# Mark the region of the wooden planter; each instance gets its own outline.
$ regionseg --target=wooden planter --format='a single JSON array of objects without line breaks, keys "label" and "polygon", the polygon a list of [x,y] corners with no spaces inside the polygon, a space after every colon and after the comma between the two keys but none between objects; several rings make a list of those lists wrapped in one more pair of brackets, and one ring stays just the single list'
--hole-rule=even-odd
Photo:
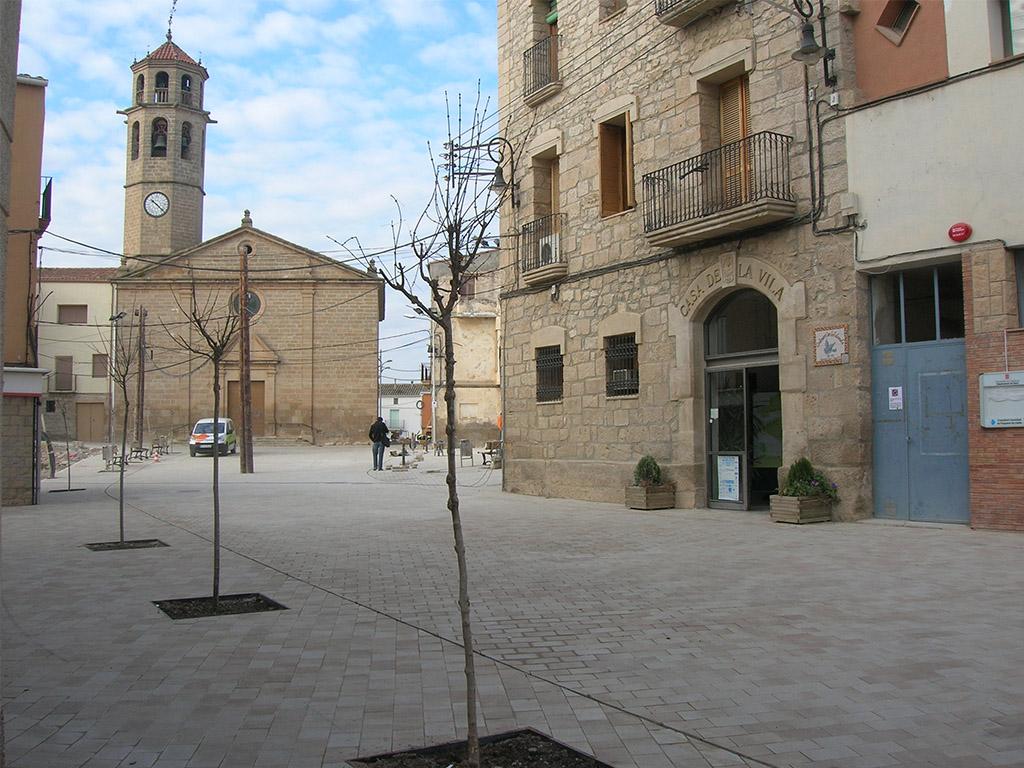
[{"label": "wooden planter", "polygon": [[819,497],[797,497],[773,495],[770,498],[770,516],[773,521],[799,524],[821,522],[827,522],[832,520],[831,502]]},{"label": "wooden planter", "polygon": [[675,507],[675,485],[645,486],[635,486],[631,485],[625,487],[625,504],[628,508],[644,510],[669,509]]}]

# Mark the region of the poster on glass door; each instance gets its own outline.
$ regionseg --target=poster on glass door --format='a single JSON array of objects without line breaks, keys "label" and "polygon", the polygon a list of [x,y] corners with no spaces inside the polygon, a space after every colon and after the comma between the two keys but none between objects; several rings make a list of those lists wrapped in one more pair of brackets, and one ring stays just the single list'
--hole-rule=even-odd
[{"label": "poster on glass door", "polygon": [[738,456],[717,456],[718,500],[723,501],[733,501],[737,502],[740,500],[739,491],[740,468]]}]

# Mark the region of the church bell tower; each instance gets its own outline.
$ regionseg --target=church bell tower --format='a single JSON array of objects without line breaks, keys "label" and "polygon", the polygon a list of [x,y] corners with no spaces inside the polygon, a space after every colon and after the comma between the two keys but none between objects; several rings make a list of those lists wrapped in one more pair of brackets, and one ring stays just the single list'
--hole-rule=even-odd
[{"label": "church bell tower", "polygon": [[166,42],[131,67],[133,75],[132,106],[118,112],[126,117],[127,131],[123,262],[136,256],[163,256],[199,244],[202,239],[204,167],[207,125],[214,122],[203,107],[204,85],[208,78],[207,70],[176,45],[168,30]]}]

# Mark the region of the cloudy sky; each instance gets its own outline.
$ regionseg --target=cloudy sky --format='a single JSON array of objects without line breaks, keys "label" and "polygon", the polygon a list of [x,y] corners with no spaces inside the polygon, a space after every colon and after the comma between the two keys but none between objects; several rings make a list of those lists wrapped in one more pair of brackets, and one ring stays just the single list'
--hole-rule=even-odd
[{"label": "cloudy sky", "polygon": [[[178,0],[173,23],[173,40],[210,71],[204,101],[217,123],[210,127],[206,163],[204,239],[237,227],[244,209],[251,209],[255,226],[317,251],[330,252],[337,248],[327,236],[341,240],[356,234],[368,248],[389,244],[394,195],[411,211],[424,199],[432,180],[427,141],[437,147],[445,138],[445,93],[475,99],[478,83],[494,109],[496,86],[495,4],[452,0],[231,0]],[[133,63],[164,42],[172,0],[142,4],[134,0],[30,0],[23,4],[19,72],[48,78],[43,173],[54,177],[52,232],[113,252],[121,252],[126,128],[116,110],[131,105]],[[423,344],[388,352],[396,378],[415,377],[425,356]],[[119,259],[46,250],[42,259],[45,266],[116,266]],[[382,337],[425,327],[402,317],[410,312],[397,295],[390,294]],[[44,236],[44,247],[68,249],[68,243]],[[381,344],[385,351],[414,337],[402,337]]]}]

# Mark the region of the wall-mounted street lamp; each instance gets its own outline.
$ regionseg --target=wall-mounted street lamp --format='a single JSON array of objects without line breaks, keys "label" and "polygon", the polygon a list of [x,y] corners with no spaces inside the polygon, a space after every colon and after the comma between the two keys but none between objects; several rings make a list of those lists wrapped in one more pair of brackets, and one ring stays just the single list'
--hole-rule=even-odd
[{"label": "wall-mounted street lamp", "polygon": [[[512,143],[503,137],[497,136],[486,142],[468,145],[448,144],[446,147],[451,164],[450,173],[452,177],[485,177],[490,176],[492,180],[488,188],[493,193],[500,198],[509,192],[513,207],[518,207],[520,203],[518,186],[515,182],[515,163]],[[473,170],[460,170],[454,165],[459,152],[486,150],[488,156],[496,165],[493,173]],[[508,161],[510,166],[511,184],[505,179],[502,168],[505,159],[504,154],[508,150]]]},{"label": "wall-mounted street lamp", "polygon": [[828,46],[826,26],[826,18],[824,0],[817,0],[818,8],[817,17],[821,34],[821,44],[819,45],[815,36],[814,25],[811,20],[814,16],[814,0],[792,0],[793,9],[773,0],[763,0],[769,4],[792,15],[802,19],[800,46],[791,55],[792,59],[810,67],[818,61],[823,61],[823,76],[827,87],[837,86],[837,78],[833,71],[832,63],[836,55],[835,49]]}]

